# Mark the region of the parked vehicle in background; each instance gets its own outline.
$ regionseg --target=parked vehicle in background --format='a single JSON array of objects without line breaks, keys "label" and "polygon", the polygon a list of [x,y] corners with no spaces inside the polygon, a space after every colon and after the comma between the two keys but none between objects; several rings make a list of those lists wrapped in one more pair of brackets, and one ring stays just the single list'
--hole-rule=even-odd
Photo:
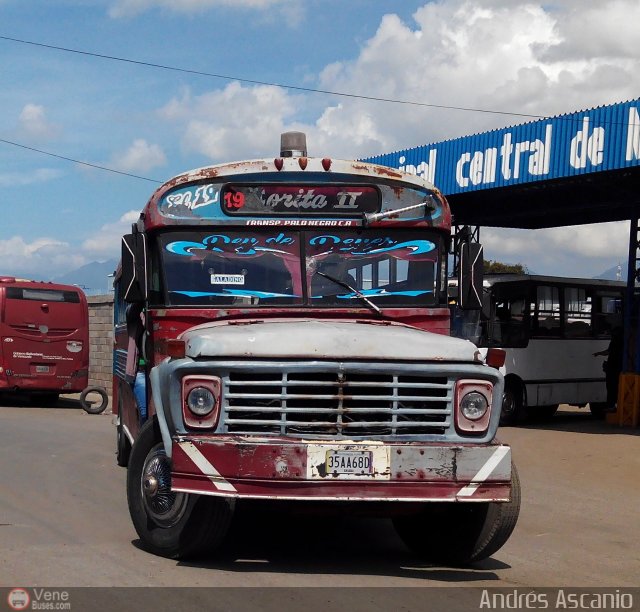
[{"label": "parked vehicle in background", "polygon": [[[281,155],[273,159],[243,161],[199,169],[173,178],[155,192],[123,242],[122,261],[115,280],[114,401],[117,407],[117,461],[128,465],[127,490],[131,518],[144,547],[161,556],[186,557],[216,546],[226,534],[235,507],[261,502],[286,513],[295,509],[379,513],[392,516],[398,533],[409,547],[429,559],[465,564],[490,556],[506,542],[516,523],[520,502],[519,482],[509,446],[495,442],[504,382],[498,370],[485,364],[473,343],[451,337],[446,281],[451,222],[449,204],[434,186],[417,176],[369,163],[307,157],[303,134],[284,134]],[[145,373],[149,418],[141,425],[132,387],[136,369]],[[460,255],[466,279],[481,273],[480,250],[464,243]],[[463,303],[477,286],[464,282]],[[141,320],[144,326],[141,335],[131,329]]]},{"label": "parked vehicle in background", "polygon": [[0,275],[0,392],[9,391],[27,395],[35,401],[45,405],[54,405],[61,394],[79,393],[87,389],[89,370],[89,330],[87,301],[83,292],[77,287],[46,282],[39,282]]},{"label": "parked vehicle in background", "polygon": [[503,372],[505,376],[505,392],[502,408],[503,424],[517,422],[522,416],[551,417],[561,403],[583,407],[589,405],[592,413],[601,416],[606,407],[606,389],[602,358],[595,358],[594,353],[607,349],[613,330],[622,326],[622,306],[626,284],[618,281],[566,278],[534,275],[494,274],[484,276],[483,307],[480,312],[457,312],[453,328],[456,335],[470,339],[482,348],[498,347],[507,351]]}]

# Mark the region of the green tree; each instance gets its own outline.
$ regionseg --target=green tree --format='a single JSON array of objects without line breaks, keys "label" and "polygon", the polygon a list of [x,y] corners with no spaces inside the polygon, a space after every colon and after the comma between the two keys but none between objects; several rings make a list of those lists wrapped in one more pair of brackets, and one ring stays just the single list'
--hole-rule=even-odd
[{"label": "green tree", "polygon": [[527,267],[522,264],[508,264],[494,260],[486,259],[484,261],[484,274],[495,273],[504,273],[527,274],[528,270]]}]

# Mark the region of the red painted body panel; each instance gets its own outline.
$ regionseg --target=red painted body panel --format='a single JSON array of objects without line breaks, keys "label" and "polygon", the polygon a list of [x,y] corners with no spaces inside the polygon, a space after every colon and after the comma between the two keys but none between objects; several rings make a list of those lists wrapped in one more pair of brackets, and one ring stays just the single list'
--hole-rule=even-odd
[{"label": "red painted body panel", "polygon": [[[308,452],[315,446],[340,448],[342,444],[329,441],[308,443],[288,440],[260,441],[228,436],[175,437],[172,447],[172,489],[205,494],[238,497],[292,499],[326,499],[426,501],[445,500],[455,501],[462,499],[461,490],[475,479],[480,470],[501,446],[491,445],[459,445],[455,447],[440,443],[396,443],[382,445],[378,443],[364,444],[363,448],[387,448],[390,459],[390,471],[379,474],[379,478],[353,477],[345,481],[327,474],[323,478],[310,476]],[[507,501],[510,493],[510,453],[507,452],[491,473],[483,477],[472,494],[464,496],[464,501]]]}]

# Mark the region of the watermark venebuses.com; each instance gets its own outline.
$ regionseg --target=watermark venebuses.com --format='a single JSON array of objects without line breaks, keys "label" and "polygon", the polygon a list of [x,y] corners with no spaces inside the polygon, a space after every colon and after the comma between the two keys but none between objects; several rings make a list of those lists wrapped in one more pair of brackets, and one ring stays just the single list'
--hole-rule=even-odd
[{"label": "watermark venebuses.com", "polygon": [[58,589],[36,588],[27,589],[25,588],[13,588],[8,592],[6,600],[10,610],[20,611],[27,610],[71,610],[70,596],[67,590]]}]

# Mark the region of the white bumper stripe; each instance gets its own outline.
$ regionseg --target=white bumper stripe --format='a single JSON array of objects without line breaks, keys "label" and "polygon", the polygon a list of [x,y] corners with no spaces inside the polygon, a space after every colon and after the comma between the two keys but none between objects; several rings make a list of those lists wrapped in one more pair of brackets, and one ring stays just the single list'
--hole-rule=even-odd
[{"label": "white bumper stripe", "polygon": [[510,451],[510,446],[498,446],[495,451],[487,461],[472,479],[470,483],[461,489],[458,494],[458,497],[468,497],[474,494],[478,488],[491,474],[504,458]]},{"label": "white bumper stripe", "polygon": [[180,447],[202,473],[208,477],[216,488],[221,491],[234,492],[236,491],[235,487],[223,478],[215,468],[197,448],[192,442],[179,442]]}]

